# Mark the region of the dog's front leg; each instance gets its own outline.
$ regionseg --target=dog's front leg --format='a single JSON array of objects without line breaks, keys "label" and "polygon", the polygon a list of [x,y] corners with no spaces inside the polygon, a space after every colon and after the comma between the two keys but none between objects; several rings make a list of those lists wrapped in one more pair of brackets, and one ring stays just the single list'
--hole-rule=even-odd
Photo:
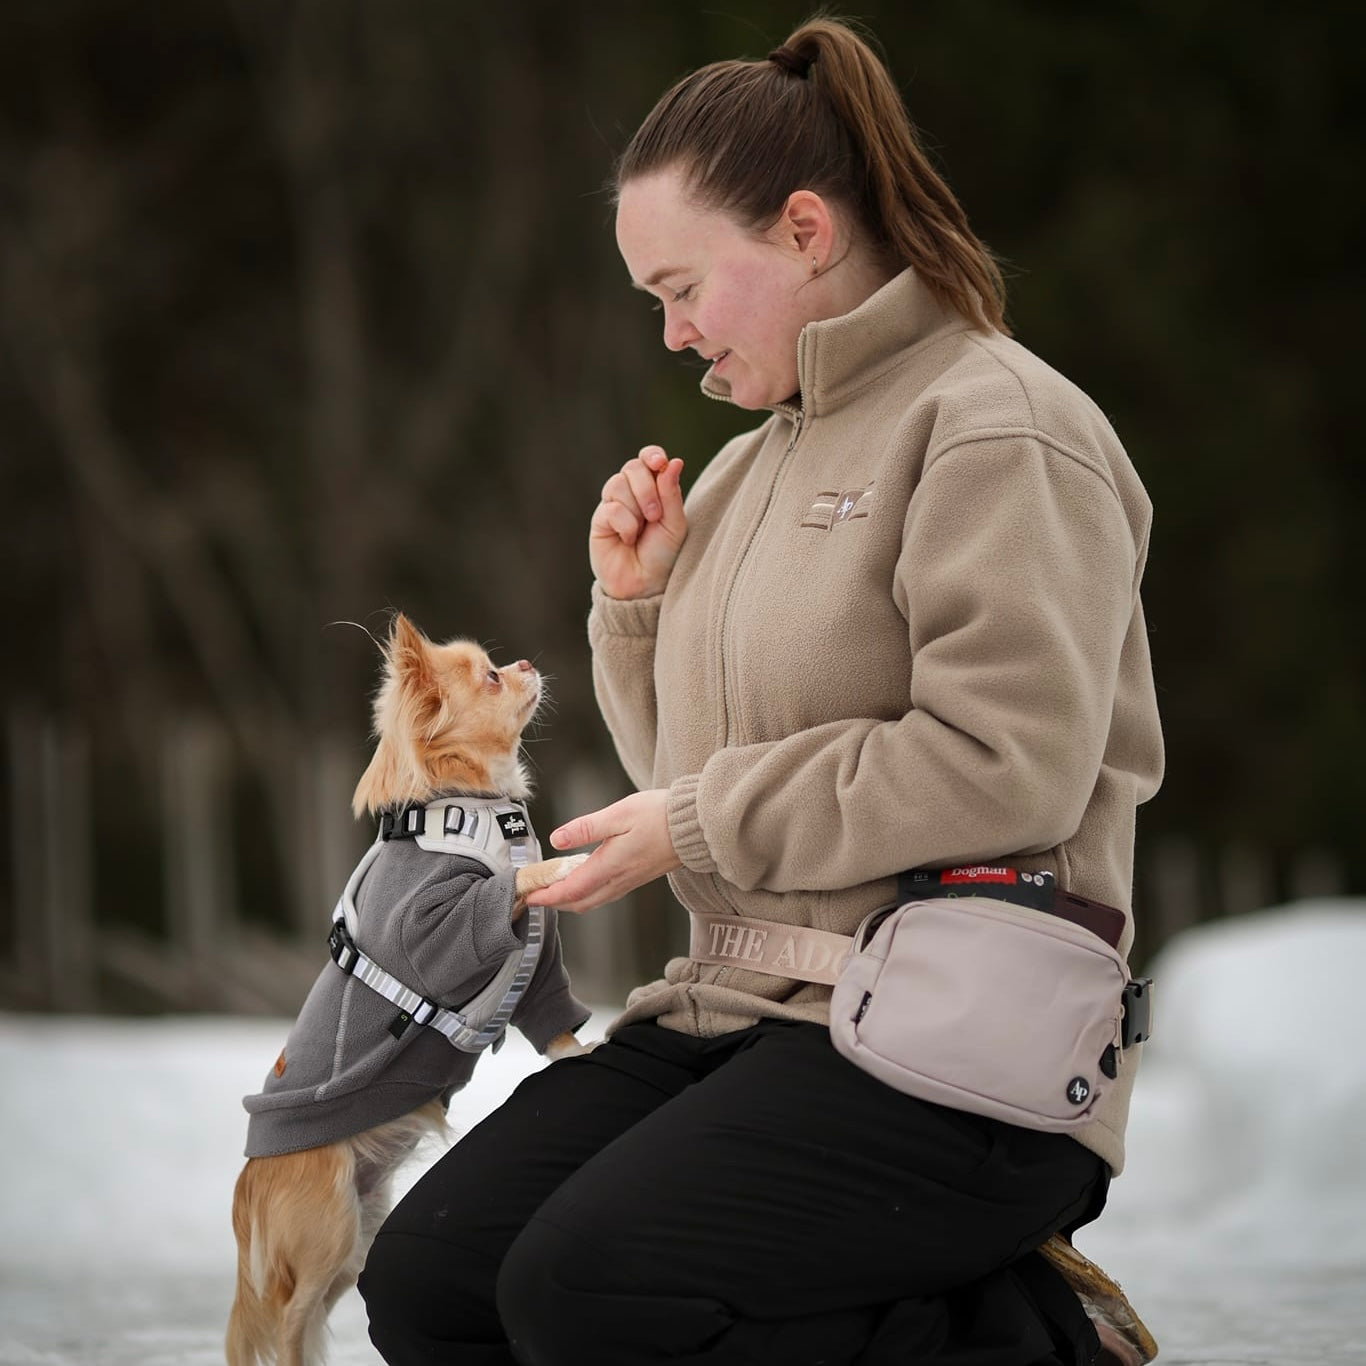
[{"label": "dog's front leg", "polygon": [[571,1033],[566,1032],[556,1036],[545,1047],[544,1056],[552,1061],[568,1057],[583,1055],[591,1051],[596,1044],[586,1045],[581,1042]]}]

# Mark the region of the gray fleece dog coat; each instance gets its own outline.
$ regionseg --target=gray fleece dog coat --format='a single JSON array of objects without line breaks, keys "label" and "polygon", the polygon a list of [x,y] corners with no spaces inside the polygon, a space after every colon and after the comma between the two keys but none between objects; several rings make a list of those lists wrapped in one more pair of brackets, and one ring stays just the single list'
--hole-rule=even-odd
[{"label": "gray fleece dog coat", "polygon": [[[330,960],[317,978],[261,1091],[242,1100],[249,1114],[246,1157],[276,1155],[337,1141],[407,1114],[436,1097],[446,1106],[471,1075],[479,1054],[458,1050],[437,1029],[400,1021],[398,1006]],[[524,946],[529,917],[510,921],[515,893],[511,848],[540,857],[528,818],[521,837],[513,840],[491,820],[479,845],[397,838],[385,840],[354,892],[355,922],[351,929],[357,947],[391,976],[429,1000],[456,1010],[476,996]],[[559,1034],[582,1027],[590,1012],[573,996],[564,966],[554,910],[544,911],[544,941],[534,974],[509,1018],[540,1053]],[[453,796],[426,803],[429,814],[457,801],[470,805],[469,797]],[[499,798],[499,808],[527,814],[518,803]]]}]

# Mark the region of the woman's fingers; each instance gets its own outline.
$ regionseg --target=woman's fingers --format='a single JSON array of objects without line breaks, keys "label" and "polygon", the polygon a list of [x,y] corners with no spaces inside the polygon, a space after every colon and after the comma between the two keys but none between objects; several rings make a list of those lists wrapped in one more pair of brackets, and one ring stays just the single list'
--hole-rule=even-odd
[{"label": "woman's fingers", "polygon": [[606,808],[571,820],[552,833],[550,843],[559,850],[601,841],[587,861],[554,886],[528,896],[529,905],[550,905],[572,912],[582,912],[620,898],[628,892],[680,866],[667,828],[667,789],[638,792]]},{"label": "woman's fingers", "polygon": [[660,520],[663,527],[680,545],[686,534],[686,518],[681,487],[682,460],[676,458],[667,461],[659,473],[656,483],[661,509]]},{"label": "woman's fingers", "polygon": [[602,491],[602,500],[619,503],[646,521],[656,521],[661,517],[663,510],[658,479],[671,463],[663,449],[657,446],[650,446],[642,449],[639,456],[625,463],[622,468],[608,479]]},{"label": "woman's fingers", "polygon": [[593,514],[592,525],[593,533],[600,536],[605,535],[616,538],[628,546],[634,545],[645,525],[641,518],[620,502],[603,500]]},{"label": "woman's fingers", "polygon": [[645,521],[654,522],[660,519],[663,509],[655,472],[641,458],[627,463],[619,476],[624,480],[635,506]]},{"label": "woman's fingers", "polygon": [[592,568],[604,591],[613,598],[636,598],[662,592],[687,531],[681,488],[682,460],[670,459],[661,446],[647,446],[606,481],[590,524],[589,550]]}]

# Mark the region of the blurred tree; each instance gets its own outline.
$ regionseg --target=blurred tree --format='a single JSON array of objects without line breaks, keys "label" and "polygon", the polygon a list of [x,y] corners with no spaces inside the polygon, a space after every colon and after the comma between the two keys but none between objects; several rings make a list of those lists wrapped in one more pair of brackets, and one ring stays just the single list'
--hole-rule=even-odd
[{"label": "blurred tree", "polygon": [[[185,710],[209,710],[229,727],[269,835],[243,851],[262,897],[285,868],[301,906],[326,898],[326,870],[296,856],[301,758],[344,735],[346,761],[359,770],[376,654],[342,619],[382,630],[387,609],[402,606],[435,635],[471,634],[553,673],[560,714],[536,754],[550,811],[575,764],[612,765],[592,700],[583,627],[588,585],[583,529],[604,477],[646,441],[662,441],[695,471],[749,416],[696,398],[697,365],[665,353],[615,254],[605,183],[613,157],[658,94],[680,73],[717,56],[764,55],[802,12],[755,0],[724,14],[682,4],[331,0],[11,0],[0,14],[0,483],[7,618],[16,647],[0,660],[2,693],[80,720],[95,742],[101,837],[127,872],[99,879],[105,906],[146,900],[162,726]],[[861,9],[980,232],[1009,262],[1016,334],[1079,383],[1114,417],[1158,509],[1146,593],[1172,760],[1169,780],[1143,827],[1288,851],[1315,843],[1355,853],[1366,804],[1366,638],[1361,627],[1363,470],[1351,447],[1352,323],[1361,303],[1361,124],[1341,6],[980,1]]]}]

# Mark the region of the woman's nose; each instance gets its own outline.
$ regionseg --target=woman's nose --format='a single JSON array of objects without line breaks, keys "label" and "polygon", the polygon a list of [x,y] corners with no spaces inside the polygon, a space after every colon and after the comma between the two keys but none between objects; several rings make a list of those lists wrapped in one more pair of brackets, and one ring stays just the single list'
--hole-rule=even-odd
[{"label": "woman's nose", "polygon": [[672,351],[681,351],[699,338],[700,334],[687,319],[675,316],[671,318],[666,314],[664,330],[664,340],[666,347]]}]

